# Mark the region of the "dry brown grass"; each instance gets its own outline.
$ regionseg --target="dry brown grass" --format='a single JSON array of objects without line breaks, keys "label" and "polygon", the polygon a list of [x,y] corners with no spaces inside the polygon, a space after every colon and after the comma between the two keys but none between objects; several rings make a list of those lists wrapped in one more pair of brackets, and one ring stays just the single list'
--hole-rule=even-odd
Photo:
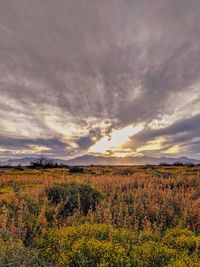
[{"label": "dry brown grass", "polygon": [[[53,169],[44,171],[27,169],[23,171],[18,171],[14,169],[3,170],[0,176],[0,185],[1,183],[0,195],[3,205],[12,201],[12,199],[18,199],[24,195],[28,195],[35,200],[41,198],[41,194],[49,187],[55,183],[67,183],[74,182],[90,184],[96,187],[104,193],[105,199],[97,206],[95,211],[89,211],[88,215],[84,216],[78,211],[71,216],[67,217],[63,223],[66,225],[71,225],[86,221],[93,223],[102,223],[111,224],[116,226],[133,228],[139,230],[146,228],[154,229],[162,231],[169,227],[179,226],[180,227],[186,227],[199,232],[200,224],[200,167],[188,168],[190,167],[152,167],[134,166],[132,167],[91,167],[85,168],[85,174],[70,174],[68,169]],[[46,226],[43,209],[41,210],[38,219]],[[26,216],[30,216],[25,207],[22,207],[24,214],[21,218],[21,221],[26,220]],[[1,216],[2,221],[6,221],[4,212]],[[61,224],[55,217],[55,226]],[[17,227],[13,221],[12,227]],[[23,206],[25,203],[18,204]]]}]

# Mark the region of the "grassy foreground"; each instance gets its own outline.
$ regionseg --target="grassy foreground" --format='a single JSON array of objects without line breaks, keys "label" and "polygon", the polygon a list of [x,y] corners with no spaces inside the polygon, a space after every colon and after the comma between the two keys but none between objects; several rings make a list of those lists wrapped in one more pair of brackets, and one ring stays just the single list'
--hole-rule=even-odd
[{"label": "grassy foreground", "polygon": [[43,170],[26,168],[20,168],[0,169],[0,203],[1,207],[0,222],[0,266],[99,266],[200,266],[200,167],[174,167],[135,166],[131,167],[88,167],[72,169],[64,168]]}]

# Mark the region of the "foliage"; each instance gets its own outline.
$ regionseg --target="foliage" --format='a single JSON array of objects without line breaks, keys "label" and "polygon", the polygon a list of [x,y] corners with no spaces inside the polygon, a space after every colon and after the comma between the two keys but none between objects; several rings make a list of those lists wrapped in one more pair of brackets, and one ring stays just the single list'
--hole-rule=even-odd
[{"label": "foliage", "polygon": [[189,229],[183,229],[175,228],[173,229],[168,229],[165,234],[163,241],[167,245],[179,250],[187,250],[189,254],[193,253],[198,250],[200,254],[200,246],[199,248],[200,242],[200,236],[197,238],[194,233],[188,230]]},{"label": "foliage", "polygon": [[48,169],[38,168],[33,169],[24,167],[24,172],[13,168],[3,169],[0,176],[0,266],[52,266],[96,266],[124,266],[128,267],[143,266],[160,266],[177,267],[192,266],[196,267],[200,266],[200,225],[199,202],[200,190],[199,167],[188,168],[188,166],[135,166],[131,167],[123,166],[114,167],[106,166],[83,167],[83,172],[77,172],[73,173],[67,168]]},{"label": "foliage", "polygon": [[20,163],[19,165],[14,168],[19,171],[24,171],[24,169],[21,165]]},{"label": "foliage", "polygon": [[24,267],[28,267],[32,266],[37,267],[48,267],[52,266],[56,267],[55,263],[54,265],[51,264],[47,261],[42,260],[37,250],[32,248],[28,248],[24,246],[23,245],[20,241],[21,240],[12,240],[14,241],[5,242],[1,241],[0,244],[0,266],[3,267],[7,267],[5,266],[12,267],[18,267],[16,266]]},{"label": "foliage", "polygon": [[200,265],[200,261],[197,256],[198,255],[194,256],[196,255],[189,256],[186,254],[187,255],[181,254],[183,255],[179,255],[181,256],[177,258],[178,259],[170,263],[167,267],[199,267]]},{"label": "foliage", "polygon": [[56,168],[60,167],[60,165],[52,160],[53,159],[48,159],[42,156],[40,158],[36,159],[33,161],[31,163],[30,167],[34,169],[41,169]]},{"label": "foliage", "polygon": [[69,169],[70,173],[80,173],[78,174],[83,173],[84,173],[84,168],[83,167],[75,166],[71,166]]},{"label": "foliage", "polygon": [[169,248],[161,243],[150,241],[148,241],[143,244],[133,247],[131,254],[131,258],[132,266],[145,267],[150,267],[148,266],[154,267],[161,266],[165,266],[176,257],[176,251],[170,248]]},{"label": "foliage", "polygon": [[79,209],[83,214],[88,214],[86,213],[90,210],[89,209],[95,210],[96,205],[103,199],[103,197],[102,193],[90,185],[84,184],[70,183],[72,184],[59,184],[55,185],[52,187],[47,189],[47,195],[49,200],[54,204],[58,204],[62,203],[62,207],[59,213],[63,216],[67,216],[71,214],[75,211]]},{"label": "foliage", "polygon": [[18,196],[8,204],[2,203],[1,207],[0,228],[0,232],[1,236],[4,240],[8,240],[11,238],[16,238],[22,240],[25,245],[29,245],[36,236],[41,236],[46,230],[47,225],[47,221],[45,215],[45,210],[46,204],[44,199],[41,201],[34,200],[26,196],[22,197]]},{"label": "foliage", "polygon": [[80,264],[80,266],[84,266],[93,267],[98,266],[107,267],[105,266],[116,267],[128,266],[130,265],[128,256],[126,254],[125,250],[121,245],[117,244],[113,244],[112,242],[108,241],[100,241],[93,239],[88,240],[82,239],[74,243],[72,248],[71,255],[69,263],[69,265],[74,267]]},{"label": "foliage", "polygon": [[[185,262],[189,261],[193,258],[195,262],[199,262],[197,251],[198,246],[196,243],[196,248],[191,252],[188,251],[187,243],[183,246],[174,248],[173,243],[165,243],[169,236],[169,232],[165,232],[164,236],[160,236],[153,237],[153,233],[142,233],[142,241],[141,238],[141,234],[135,232],[135,231],[122,228],[118,229],[108,225],[96,224],[92,225],[88,224],[77,226],[62,228],[56,231],[50,231],[45,237],[36,240],[35,246],[41,251],[41,257],[50,260],[60,266],[86,266],[90,267],[101,266],[128,266],[147,267],[172,266],[180,261]],[[185,230],[177,229],[173,229],[170,231],[184,231],[181,235],[183,238]],[[195,240],[197,241],[199,237],[194,235]],[[187,232],[193,235],[191,231]]]}]

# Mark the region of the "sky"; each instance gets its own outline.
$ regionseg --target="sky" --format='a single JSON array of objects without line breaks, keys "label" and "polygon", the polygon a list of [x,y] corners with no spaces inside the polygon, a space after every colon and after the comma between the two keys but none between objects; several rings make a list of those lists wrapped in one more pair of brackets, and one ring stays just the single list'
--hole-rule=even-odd
[{"label": "sky", "polygon": [[200,159],[200,18],[200,0],[57,0],[0,0],[0,160],[13,158],[43,155],[53,158],[67,159],[87,154],[122,157],[127,156],[138,156],[171,157],[186,156]]}]

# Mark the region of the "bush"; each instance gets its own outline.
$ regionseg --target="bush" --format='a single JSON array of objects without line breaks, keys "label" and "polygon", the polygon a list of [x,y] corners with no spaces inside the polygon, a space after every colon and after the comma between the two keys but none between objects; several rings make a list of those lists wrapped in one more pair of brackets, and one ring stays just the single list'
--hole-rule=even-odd
[{"label": "bush", "polygon": [[72,173],[84,173],[84,169],[81,167],[77,166],[73,166],[69,168],[69,172]]},{"label": "bush", "polygon": [[170,249],[166,246],[157,242],[149,241],[141,245],[133,247],[131,254],[131,261],[132,265],[130,266],[145,267],[151,267],[166,266],[171,261],[175,259],[176,255],[176,250]]},{"label": "bush", "polygon": [[160,234],[158,232],[154,232],[151,230],[144,230],[140,232],[139,236],[140,242],[144,243],[143,242],[151,241],[155,241],[155,242],[159,241],[160,237]]},{"label": "bush", "polygon": [[99,266],[104,267],[108,266],[112,267],[121,267],[130,266],[129,259],[126,254],[125,250],[121,245],[106,241],[99,241],[95,239],[85,240],[87,239],[81,239],[83,240],[79,240],[73,244],[72,248],[69,262],[69,266],[73,267],[80,266],[94,267]]},{"label": "bush", "polygon": [[73,213],[77,210],[79,210],[85,215],[87,214],[89,209],[95,210],[95,206],[103,199],[103,196],[101,192],[89,185],[85,184],[79,184],[74,183],[70,184],[57,184],[47,190],[47,194],[48,198],[51,202],[51,203],[56,204],[56,205],[61,204],[61,208],[60,213],[61,216],[67,216]]},{"label": "bush", "polygon": [[22,171],[24,171],[24,169],[21,165],[20,163],[19,165],[15,167],[15,170]]},{"label": "bush", "polygon": [[174,166],[184,166],[184,163],[182,162],[175,162],[171,165]]},{"label": "bush", "polygon": [[33,169],[42,169],[55,168],[62,167],[62,165],[60,165],[56,162],[53,161],[55,160],[44,158],[46,157],[41,156],[41,157],[32,162],[31,163],[30,167]]},{"label": "bush", "polygon": [[164,162],[160,162],[159,166],[172,166],[168,163]]},{"label": "bush", "polygon": [[116,229],[109,225],[97,224],[92,225],[88,224],[84,224],[79,226],[68,227],[62,228],[56,231],[55,230],[47,233],[46,238],[36,240],[36,246],[41,250],[42,256],[56,263],[60,266],[83,266],[87,267],[98,266],[129,266],[129,262],[127,252],[133,244],[137,244],[139,242],[135,232],[125,229]]},{"label": "bush", "polygon": [[24,247],[22,243],[18,240],[14,240],[14,241],[5,242],[1,241],[0,244],[0,266],[5,267],[3,266],[14,267],[18,267],[16,266],[24,267],[28,267],[32,266],[37,267],[45,267],[56,266],[55,264],[53,265],[46,261],[43,261],[39,255],[38,251],[35,249]]},{"label": "bush", "polygon": [[180,257],[176,258],[178,259],[172,262],[168,265],[166,266],[169,267],[191,267],[189,266],[195,267],[199,267],[200,265],[200,261],[197,257],[197,255],[188,256],[187,254],[181,254]]},{"label": "bush", "polygon": [[130,167],[131,168],[118,168],[114,171],[114,175],[119,175],[126,176],[133,175],[135,171],[134,170],[134,169]]},{"label": "bush", "polygon": [[193,232],[189,230],[185,229],[173,228],[175,229],[171,229],[167,230],[163,238],[163,242],[167,245],[173,248],[184,251],[189,251],[187,252],[192,253],[198,249],[199,237],[195,236]]},{"label": "bush", "polygon": [[[60,267],[68,266],[73,267],[80,266],[84,267],[103,266],[149,267],[180,266],[200,266],[195,264],[199,263],[197,248],[192,254],[188,254],[188,249],[184,250],[178,247],[174,248],[163,242],[164,238],[162,238],[158,235],[153,236],[152,232],[145,231],[139,234],[130,229],[120,228],[115,228],[110,225],[100,224],[84,224],[82,225],[62,228],[48,232],[45,237],[35,240],[35,245],[41,252],[41,257],[53,262]],[[187,265],[186,263],[191,263],[193,258],[194,265]],[[177,265],[179,262],[184,264]]]}]

